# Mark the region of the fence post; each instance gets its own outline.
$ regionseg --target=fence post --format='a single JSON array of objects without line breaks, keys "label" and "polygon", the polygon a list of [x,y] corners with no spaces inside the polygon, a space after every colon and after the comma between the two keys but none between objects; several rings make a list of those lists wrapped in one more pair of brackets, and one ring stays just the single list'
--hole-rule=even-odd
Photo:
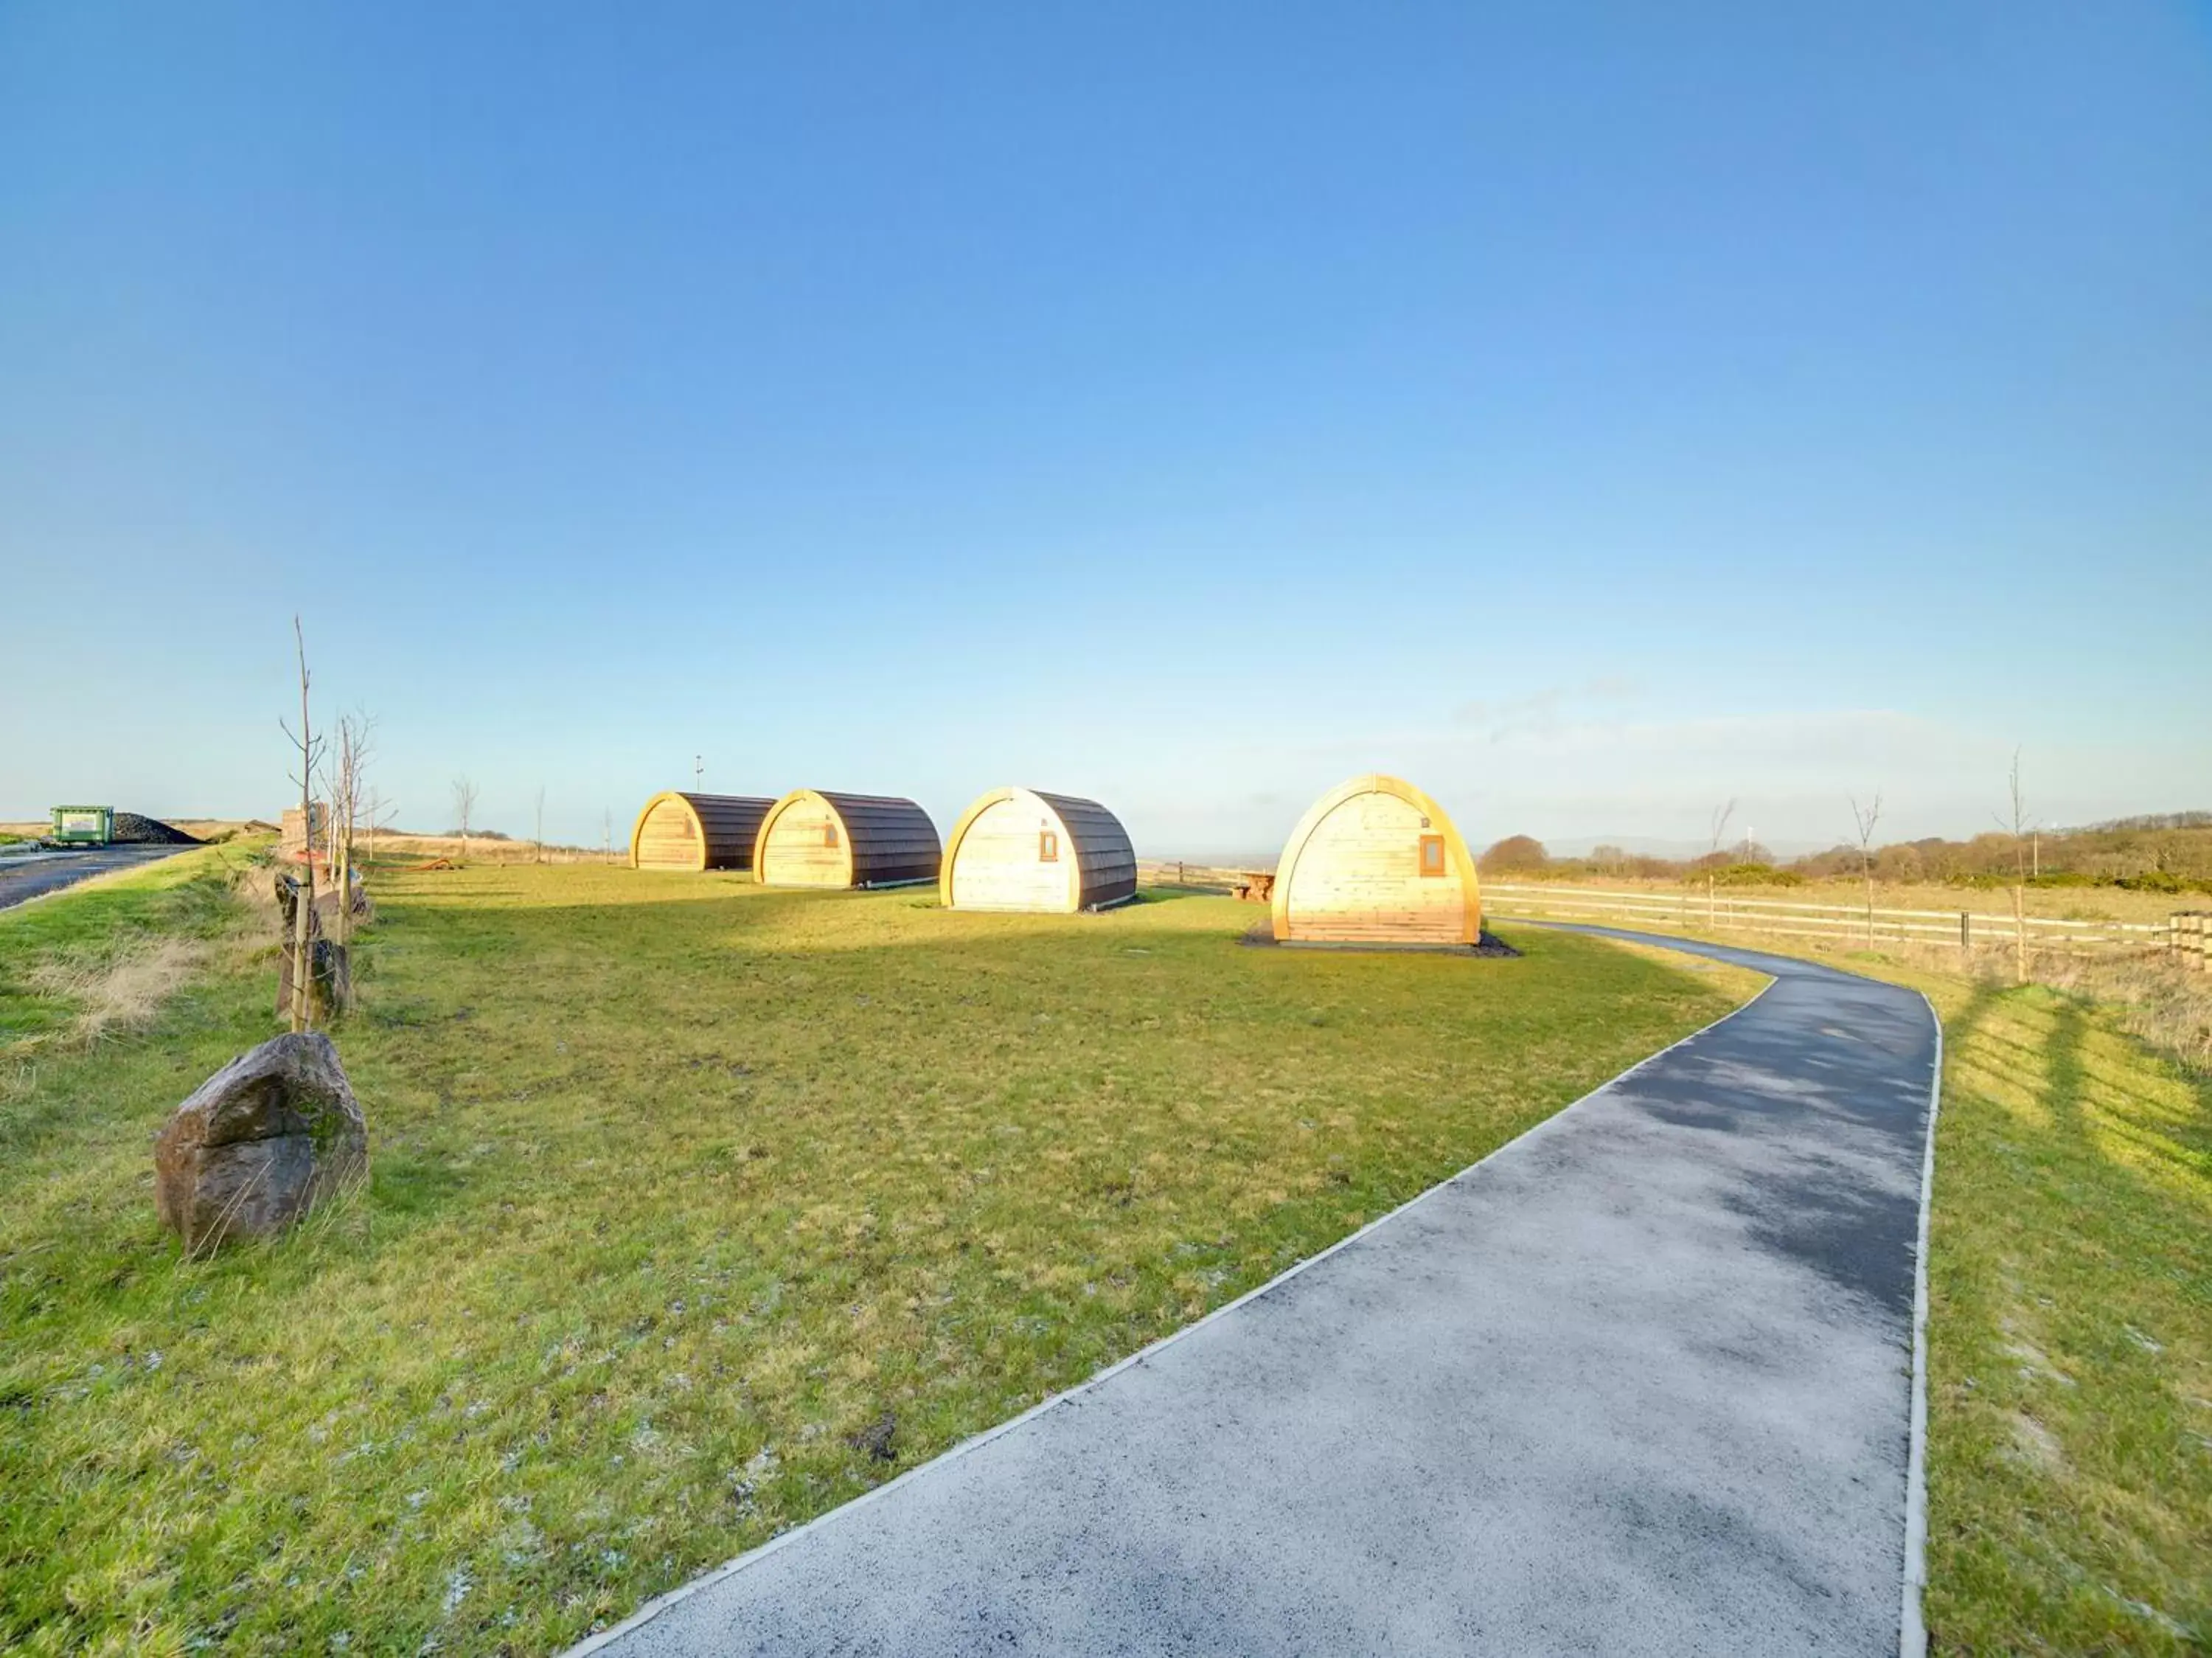
[{"label": "fence post", "polygon": [[1963,954],[1971,950],[1971,912],[1963,910],[1960,912],[1959,943]]}]

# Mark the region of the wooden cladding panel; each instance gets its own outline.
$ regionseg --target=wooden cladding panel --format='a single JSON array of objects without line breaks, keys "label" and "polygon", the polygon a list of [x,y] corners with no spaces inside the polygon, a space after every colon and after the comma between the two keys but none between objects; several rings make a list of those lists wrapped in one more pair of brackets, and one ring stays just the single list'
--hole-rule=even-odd
[{"label": "wooden cladding panel", "polygon": [[907,798],[824,794],[842,820],[852,846],[851,881],[857,886],[876,886],[931,881],[939,878],[942,848],[934,824],[919,805]]},{"label": "wooden cladding panel", "polygon": [[1060,818],[1074,846],[1081,867],[1078,898],[1079,908],[1094,908],[1124,902],[1135,894],[1137,870],[1133,848],[1121,823],[1109,809],[1091,800],[1054,795],[1039,795]]},{"label": "wooden cladding panel", "polygon": [[[1455,837],[1435,809],[1380,785],[1348,789],[1294,841],[1278,875],[1281,893],[1278,936],[1296,942],[1452,944],[1467,942],[1479,921],[1473,893],[1451,854]],[[1446,844],[1443,874],[1423,874],[1422,841],[1443,836]]]},{"label": "wooden cladding panel", "polygon": [[[786,802],[775,812],[761,850],[756,876],[766,885],[842,888],[852,884],[851,845],[836,811],[818,797],[802,795]],[[834,846],[824,831],[832,828],[837,831]]]},{"label": "wooden cladding panel", "polygon": [[[1069,911],[1078,908],[1079,861],[1057,814],[1027,791],[1015,791],[969,820],[958,840],[951,872],[951,905],[957,908],[1008,911]],[[1040,836],[1052,834],[1059,856],[1053,863],[1042,860]]]},{"label": "wooden cladding panel", "polygon": [[[1094,801],[1024,789],[1003,789],[987,794],[972,805],[956,827],[940,886],[940,899],[951,907],[1059,912],[1102,907],[1126,901],[1136,892],[1136,861],[1126,832],[1112,813]],[[1040,836],[1051,836],[1057,857],[1046,860]]]},{"label": "wooden cladding panel", "polygon": [[667,796],[657,801],[647,809],[636,832],[635,864],[639,869],[692,870],[703,868],[704,845],[700,829],[688,804],[678,796]]},{"label": "wooden cladding panel", "polygon": [[[757,876],[766,884],[817,887],[878,886],[936,880],[942,851],[934,825],[915,802],[897,798],[799,789],[778,802],[768,819]],[[824,831],[835,827],[834,845]]]},{"label": "wooden cladding panel", "polygon": [[647,802],[632,831],[631,861],[636,868],[666,870],[750,868],[758,827],[773,802],[766,798],[667,790]]}]

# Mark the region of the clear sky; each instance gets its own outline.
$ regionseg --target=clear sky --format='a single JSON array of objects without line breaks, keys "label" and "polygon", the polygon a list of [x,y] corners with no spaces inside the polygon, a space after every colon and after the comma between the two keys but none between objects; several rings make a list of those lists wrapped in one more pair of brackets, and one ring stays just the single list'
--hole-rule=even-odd
[{"label": "clear sky", "polygon": [[1469,838],[1701,837],[1716,801],[1778,843],[1844,838],[1847,792],[1882,789],[1899,835],[1987,828],[2015,744],[2044,822],[2212,805],[2212,9],[2188,3],[1354,5],[260,5],[13,0],[0,33],[0,818],[79,797],[168,814],[272,814],[282,803],[292,613],[304,616],[320,705],[380,715],[380,782],[409,826],[443,827],[457,773],[479,781],[485,820],[524,833],[541,784],[551,834],[593,841],[703,758],[708,788],[770,794],[802,785],[915,795],[945,824],[982,789],[1014,782],[1102,797],[1153,852],[1270,849],[1319,790],[1357,771],[1401,771],[1443,799]]}]

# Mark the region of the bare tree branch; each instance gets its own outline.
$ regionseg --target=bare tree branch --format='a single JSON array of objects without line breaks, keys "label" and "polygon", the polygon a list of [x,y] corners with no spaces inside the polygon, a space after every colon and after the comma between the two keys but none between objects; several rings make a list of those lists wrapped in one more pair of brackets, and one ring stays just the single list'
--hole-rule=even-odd
[{"label": "bare tree branch", "polygon": [[471,824],[479,796],[478,786],[464,774],[455,778],[453,784],[453,796],[462,842],[461,859],[464,863],[467,862]]},{"label": "bare tree branch", "polygon": [[311,783],[321,751],[313,739],[309,712],[310,674],[304,651],[304,635],[300,619],[295,613],[295,627],[301,702],[300,730],[293,739],[299,750],[301,802],[303,843],[301,871],[294,920],[291,1029],[297,1033],[312,1027],[312,930],[314,913],[315,879],[313,859],[313,801]]},{"label": "bare tree branch", "polygon": [[1871,844],[1883,809],[1881,790],[1877,789],[1874,795],[1870,807],[1863,810],[1855,796],[1848,796],[1857,831],[1866,899],[1866,938],[1868,948],[1871,950],[1875,942],[1874,884],[1871,866]]},{"label": "bare tree branch", "polygon": [[1706,870],[1708,893],[1708,927],[1711,931],[1717,927],[1716,875],[1715,869],[1728,823],[1737,806],[1737,798],[1732,797],[1724,804],[1716,808],[1712,815]]}]

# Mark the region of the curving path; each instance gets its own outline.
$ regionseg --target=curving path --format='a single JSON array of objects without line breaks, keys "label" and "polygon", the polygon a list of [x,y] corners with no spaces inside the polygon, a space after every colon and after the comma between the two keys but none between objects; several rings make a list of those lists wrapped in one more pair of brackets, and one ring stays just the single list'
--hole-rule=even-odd
[{"label": "curving path", "polygon": [[1938,1036],[1917,995],[1788,958],[1656,937],[1648,941],[1761,969],[1777,982],[1750,1006],[1650,1060],[1342,1245],[1061,1398],[732,1563],[577,1649],[618,1655],[1098,1653],[1895,1654],[1917,1633],[1905,1588],[1916,1254]]}]

